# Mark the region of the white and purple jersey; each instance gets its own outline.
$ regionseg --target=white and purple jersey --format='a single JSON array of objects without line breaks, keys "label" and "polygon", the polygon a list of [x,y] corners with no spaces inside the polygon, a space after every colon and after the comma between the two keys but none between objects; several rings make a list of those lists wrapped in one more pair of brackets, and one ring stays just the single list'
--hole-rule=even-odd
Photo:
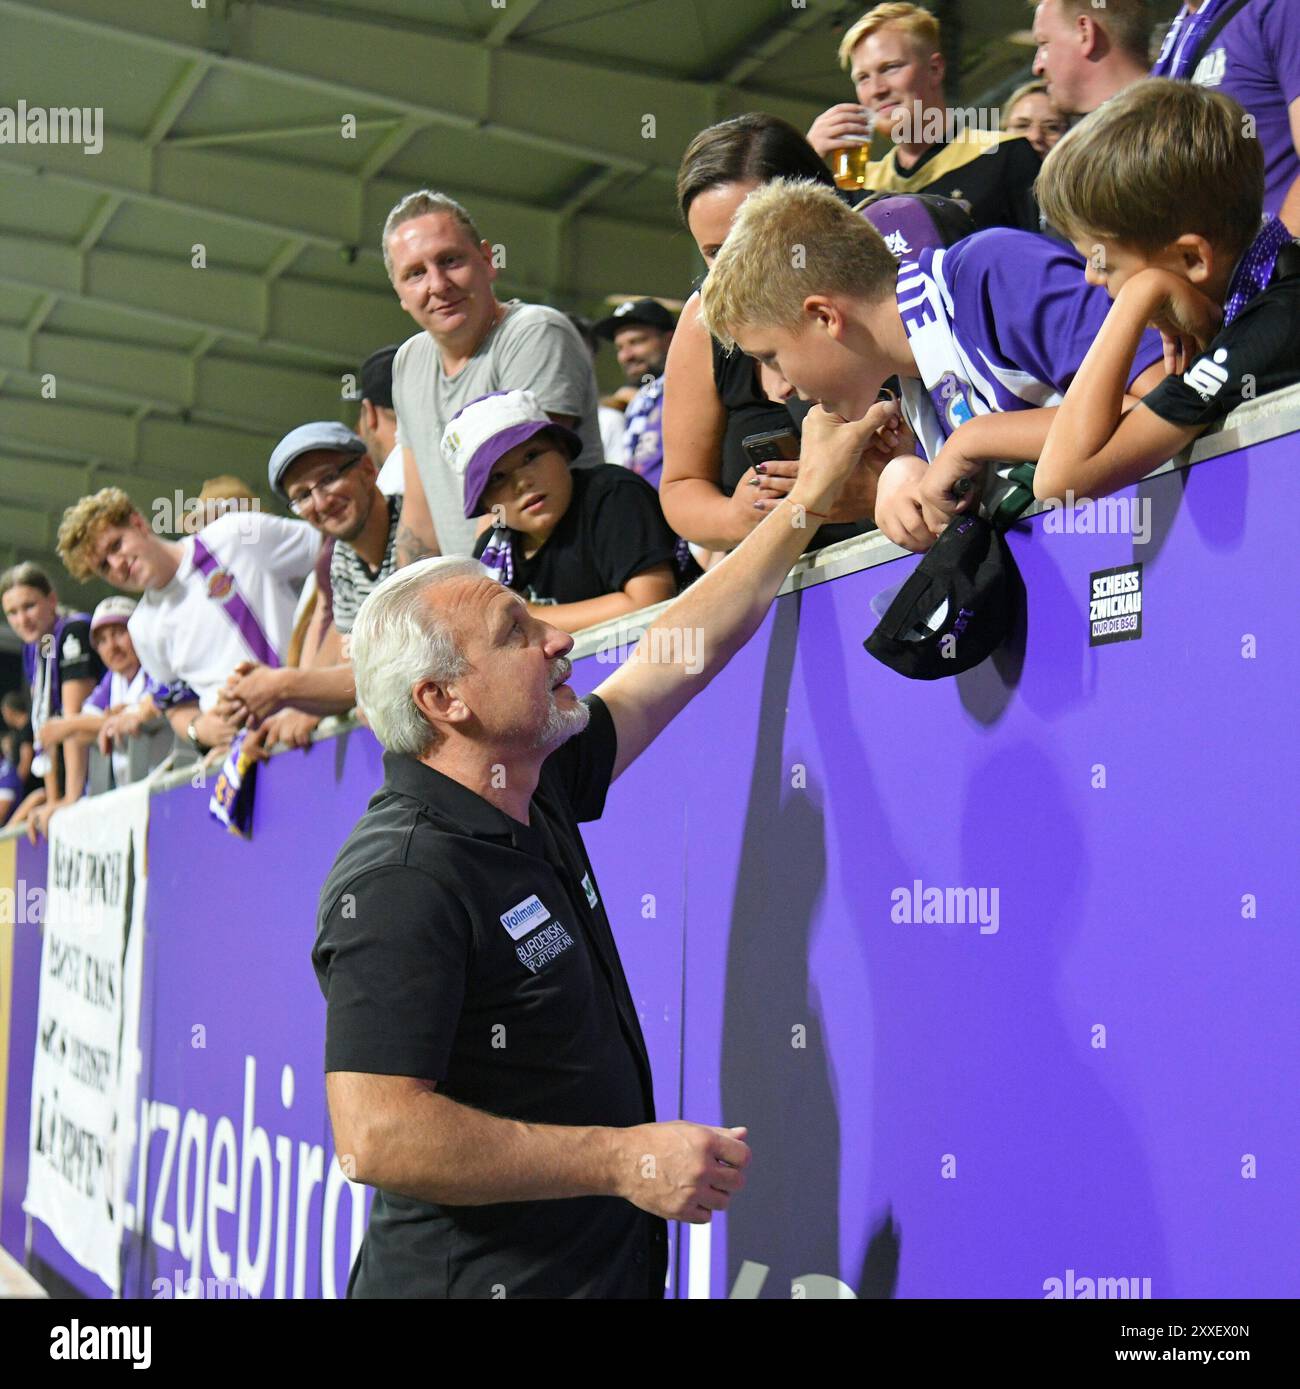
[{"label": "white and purple jersey", "polygon": [[[1300,160],[1291,130],[1289,108],[1300,96],[1300,0],[1247,0],[1244,5],[1233,6],[1232,0],[1203,0],[1196,13],[1183,7],[1167,34],[1151,75],[1186,79],[1222,92],[1236,100],[1253,118],[1265,161],[1265,212],[1277,214],[1290,187],[1300,175]],[[1228,16],[1215,33],[1216,21]]]},{"label": "white and purple jersey", "polygon": [[[900,260],[896,292],[898,308],[920,376],[902,379],[903,410],[925,457],[932,462],[950,434],[975,415],[1059,405],[1111,307],[1106,291],[1085,282],[1083,261],[1072,249],[1051,238],[1013,229],[992,228],[972,235],[950,247],[921,251],[915,259]],[[1128,377],[1129,382],[1164,357],[1159,334],[1149,329],[1142,337]]]},{"label": "white and purple jersey", "polygon": [[251,660],[271,666],[280,666],[291,635],[298,590],[314,566],[322,536],[306,523],[264,514],[227,513],[182,543],[182,558],[174,578],[161,589],[144,592],[127,625],[140,662],[154,680],[168,686],[187,685],[197,695],[202,711],[212,708],[228,676],[240,662]]},{"label": "white and purple jersey", "polygon": [[[141,666],[129,681],[114,671],[107,671],[100,682],[82,704],[83,711],[105,714],[111,709],[140,702],[146,694],[158,688]],[[129,756],[125,743],[114,743],[111,757],[115,785],[125,785],[129,777]]]},{"label": "white and purple jersey", "polygon": [[107,713],[111,708],[138,703],[153,686],[146,672],[141,666],[129,681],[114,671],[107,671],[96,687],[84,701],[82,707],[87,712]]}]

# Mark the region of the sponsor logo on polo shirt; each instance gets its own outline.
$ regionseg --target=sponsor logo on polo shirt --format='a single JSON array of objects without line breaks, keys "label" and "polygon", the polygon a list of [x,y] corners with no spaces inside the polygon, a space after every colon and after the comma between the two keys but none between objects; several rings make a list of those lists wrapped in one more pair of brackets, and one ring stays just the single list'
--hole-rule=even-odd
[{"label": "sponsor logo on polo shirt", "polygon": [[216,601],[224,602],[234,590],[235,582],[233,575],[228,571],[221,569],[216,569],[208,576],[207,585],[208,597]]},{"label": "sponsor logo on polo shirt", "polygon": [[594,909],[597,905],[599,900],[594,884],[589,874],[584,874],[582,881],[582,885],[588,901],[589,906]]},{"label": "sponsor logo on polo shirt", "polygon": [[543,967],[549,964],[574,945],[574,940],[563,924],[557,920],[551,922],[528,939],[515,947],[517,957],[523,965],[535,974]]},{"label": "sponsor logo on polo shirt", "polygon": [[1121,641],[1141,639],[1142,631],[1142,567],[1141,563],[1097,572],[1090,574],[1090,646]]},{"label": "sponsor logo on polo shirt", "polygon": [[61,650],[63,659],[70,661],[77,659],[85,653],[75,634],[70,632],[64,637]]},{"label": "sponsor logo on polo shirt", "polygon": [[551,914],[534,894],[507,910],[499,919],[513,940],[517,941],[547,920]]}]

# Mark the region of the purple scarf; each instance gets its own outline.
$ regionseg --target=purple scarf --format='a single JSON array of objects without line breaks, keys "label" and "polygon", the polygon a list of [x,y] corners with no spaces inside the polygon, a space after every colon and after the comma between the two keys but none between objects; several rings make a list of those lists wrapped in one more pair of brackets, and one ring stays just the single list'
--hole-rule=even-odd
[{"label": "purple scarf", "polygon": [[1281,251],[1294,239],[1287,226],[1275,217],[1270,217],[1237,264],[1229,288],[1224,311],[1224,325],[1231,323],[1246,305],[1269,284]]},{"label": "purple scarf", "polygon": [[1150,72],[1149,76],[1186,79],[1197,57],[1202,35],[1226,0],[1205,0],[1194,14],[1184,8],[1174,20],[1167,34],[1158,57]]},{"label": "purple scarf", "polygon": [[496,571],[501,583],[507,587],[511,587],[514,579],[513,534],[508,527],[498,526],[493,528],[488,542],[480,556],[480,562],[490,569]]}]

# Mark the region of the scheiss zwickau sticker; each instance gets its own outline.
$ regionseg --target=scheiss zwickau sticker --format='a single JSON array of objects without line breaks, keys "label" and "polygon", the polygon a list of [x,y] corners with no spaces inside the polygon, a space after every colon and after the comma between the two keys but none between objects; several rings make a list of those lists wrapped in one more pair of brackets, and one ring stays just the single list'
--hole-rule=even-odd
[{"label": "scheiss zwickau sticker", "polygon": [[1093,572],[1090,576],[1089,613],[1091,646],[1138,639],[1142,636],[1142,563]]}]

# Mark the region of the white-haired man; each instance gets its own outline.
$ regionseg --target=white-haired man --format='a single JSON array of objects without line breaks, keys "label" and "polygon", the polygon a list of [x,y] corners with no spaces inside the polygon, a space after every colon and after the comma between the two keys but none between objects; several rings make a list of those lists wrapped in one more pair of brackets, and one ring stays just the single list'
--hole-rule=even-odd
[{"label": "white-haired man", "polygon": [[322,892],[313,962],[327,1002],[326,1083],[337,1152],[350,1156],[356,1179],[378,1188],[349,1297],[658,1297],[664,1293],[667,1219],[705,1223],[742,1188],[750,1154],[743,1129],[654,1120],[650,1069],[636,1013],[578,822],[600,817],[609,785],[754,634],[813,526],[825,519],[869,439],[897,410],[890,402],[849,423],[817,406],[804,425],[799,475],[791,492],[734,552],[669,606],[649,630],[650,649],[662,639],[656,629],[701,631],[704,660],[675,665],[630,660],[581,701],[567,684],[573,638],[540,619],[475,561],[436,558],[400,571],[367,599],[354,626],[352,654],[360,702],[385,751],[385,783],[341,850]]}]

